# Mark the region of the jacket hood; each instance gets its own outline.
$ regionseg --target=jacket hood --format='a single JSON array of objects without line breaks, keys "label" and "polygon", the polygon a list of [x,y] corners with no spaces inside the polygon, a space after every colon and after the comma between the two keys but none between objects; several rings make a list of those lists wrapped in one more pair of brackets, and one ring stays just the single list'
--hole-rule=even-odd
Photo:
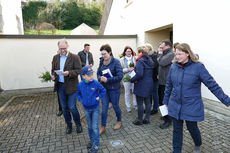
[{"label": "jacket hood", "polygon": [[154,66],[154,64],[152,60],[149,56],[150,55],[146,55],[142,56],[139,60],[140,60],[145,64],[146,68],[153,68]]}]

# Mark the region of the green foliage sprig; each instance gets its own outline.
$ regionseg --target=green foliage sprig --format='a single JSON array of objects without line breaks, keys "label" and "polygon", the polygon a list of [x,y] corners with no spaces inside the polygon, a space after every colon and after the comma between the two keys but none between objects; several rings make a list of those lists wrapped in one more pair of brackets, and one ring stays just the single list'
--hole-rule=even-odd
[{"label": "green foliage sprig", "polygon": [[129,66],[130,67],[134,67],[134,63],[130,63]]},{"label": "green foliage sprig", "polygon": [[42,74],[38,77],[41,79],[41,82],[50,82],[51,80],[51,76],[49,72],[47,71],[43,73],[40,73]]},{"label": "green foliage sprig", "polygon": [[123,79],[124,82],[130,82],[131,78],[131,76],[130,76],[127,74],[126,74]]}]

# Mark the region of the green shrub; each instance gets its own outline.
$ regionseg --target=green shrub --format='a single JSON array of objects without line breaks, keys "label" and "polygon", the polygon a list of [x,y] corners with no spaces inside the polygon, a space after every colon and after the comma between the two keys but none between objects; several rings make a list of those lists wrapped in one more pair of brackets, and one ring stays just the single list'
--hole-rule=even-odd
[{"label": "green shrub", "polygon": [[46,8],[47,4],[46,2],[40,1],[29,1],[27,6],[24,6],[22,9],[23,18],[24,26],[25,29],[34,29],[36,28],[38,15],[39,10],[44,9]]}]

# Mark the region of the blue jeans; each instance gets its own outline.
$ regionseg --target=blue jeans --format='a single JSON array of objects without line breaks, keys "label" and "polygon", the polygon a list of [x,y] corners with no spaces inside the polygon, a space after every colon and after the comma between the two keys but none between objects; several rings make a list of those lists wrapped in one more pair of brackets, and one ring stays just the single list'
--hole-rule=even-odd
[{"label": "blue jeans", "polygon": [[143,120],[143,113],[144,115],[143,103],[145,103],[145,112],[146,110],[145,115],[145,120],[149,120],[150,118],[151,107],[151,103],[150,99],[151,95],[147,97],[144,97],[136,96],[138,109],[138,119],[141,123]]},{"label": "blue jeans", "polygon": [[154,80],[153,91],[153,98],[154,102],[153,106],[153,110],[156,110],[154,111],[158,110],[159,104],[158,88],[159,84],[157,79],[155,82]]},{"label": "blue jeans", "polygon": [[[174,117],[173,119],[173,153],[181,153],[182,149],[183,135],[183,120],[176,120]],[[200,131],[197,125],[197,122],[187,121],[186,120],[186,125],[189,132],[195,144],[195,146],[201,146],[202,144],[201,136]]]},{"label": "blue jeans", "polygon": [[[62,109],[62,110],[66,124],[68,125],[66,126],[72,127],[72,118],[73,116],[73,119],[76,125],[80,125],[81,124],[80,119],[80,115],[76,106],[76,92],[72,94],[66,94],[65,89],[65,87],[63,83],[58,83],[58,93],[60,102]],[[71,111],[71,115],[70,113]],[[72,117],[71,116],[72,113]]]},{"label": "blue jeans", "polygon": [[85,108],[85,114],[88,126],[88,132],[90,140],[93,144],[94,147],[98,147],[99,145],[100,140],[99,133],[99,121],[100,109],[100,105],[97,106],[97,107],[93,109],[89,109]]},{"label": "blue jeans", "polygon": [[109,102],[111,102],[114,110],[116,114],[117,120],[117,121],[121,121],[121,113],[122,115],[121,110],[119,104],[120,92],[121,94],[120,89],[116,89],[118,90],[107,90],[106,94],[102,99],[102,109],[101,122],[101,126],[106,126],[108,110]]}]

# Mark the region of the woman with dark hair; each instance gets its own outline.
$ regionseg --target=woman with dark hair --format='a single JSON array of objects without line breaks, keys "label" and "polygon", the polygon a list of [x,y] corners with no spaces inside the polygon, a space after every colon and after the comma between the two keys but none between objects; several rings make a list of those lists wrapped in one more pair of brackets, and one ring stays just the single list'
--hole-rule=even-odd
[{"label": "woman with dark hair", "polygon": [[[153,92],[153,79],[152,79],[154,64],[152,60],[148,55],[148,50],[146,46],[142,46],[138,47],[138,53],[139,55],[137,59],[136,60],[136,65],[135,69],[136,75],[132,78],[131,79],[131,83],[134,83],[134,94],[136,95],[138,110],[138,118],[132,123],[135,125],[149,124],[150,122],[149,118],[150,120],[151,103],[150,99]],[[145,105],[145,109],[146,113],[144,119],[143,118],[144,111],[143,106],[143,102]]]},{"label": "woman with dark hair", "polygon": [[201,90],[201,83],[208,87],[209,90],[224,104],[230,108],[230,99],[224,92],[214,79],[209,73],[205,67],[199,60],[197,56],[193,53],[188,44],[184,43],[178,44],[175,48],[175,57],[172,65],[169,72],[165,90],[165,94],[163,102],[168,108],[168,115],[173,118],[173,153],[181,153],[182,149],[183,135],[183,122],[185,121],[188,130],[193,140],[195,145],[193,153],[201,153],[201,147],[202,143],[200,131],[198,127],[197,122],[204,120],[204,107],[202,99]]},{"label": "woman with dark hair", "polygon": [[[129,74],[128,73],[134,70],[134,66],[136,63],[136,57],[134,56],[134,52],[130,46],[126,46],[122,54],[123,56],[120,60],[121,65],[123,69],[123,72],[124,76]],[[130,82],[127,82],[123,81],[124,88],[125,92],[125,101],[127,112],[131,112],[130,97],[130,88],[133,92],[134,84],[129,81]],[[137,105],[136,98],[135,94],[133,94],[133,105],[135,109],[137,109]]]},{"label": "woman with dark hair", "polygon": [[100,57],[100,62],[97,74],[98,79],[101,83],[106,89],[107,93],[106,94],[102,99],[102,110],[101,123],[100,134],[103,134],[106,130],[106,125],[107,117],[109,102],[112,102],[113,107],[117,117],[117,121],[113,129],[116,130],[120,129],[122,125],[121,118],[122,118],[121,114],[121,110],[119,105],[120,91],[120,83],[122,79],[123,75],[123,73],[121,65],[119,61],[119,60],[114,58],[112,52],[110,45],[106,44],[107,45],[102,45],[100,49],[102,57],[101,59]]}]

